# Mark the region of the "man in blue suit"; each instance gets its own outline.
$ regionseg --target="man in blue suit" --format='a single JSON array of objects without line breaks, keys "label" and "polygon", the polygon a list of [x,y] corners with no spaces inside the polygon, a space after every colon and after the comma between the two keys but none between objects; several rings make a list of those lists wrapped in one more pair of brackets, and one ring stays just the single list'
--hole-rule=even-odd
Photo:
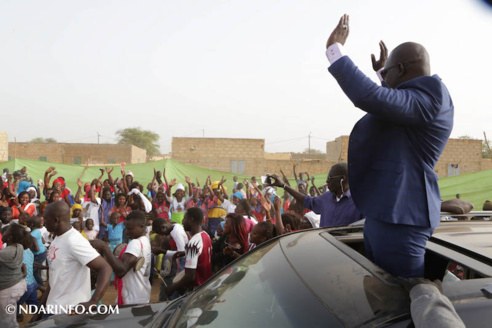
[{"label": "man in blue suit", "polygon": [[431,76],[428,52],[419,43],[405,42],[393,50],[388,58],[385,44],[380,42],[381,56],[377,62],[372,55],[373,67],[383,78],[383,86],[376,85],[358,69],[348,56],[343,55],[343,46],[349,34],[349,16],[344,15],[328,40],[326,53],[331,64],[329,70],[354,105],[367,113],[354,127],[350,136],[348,157],[349,169],[349,179],[354,203],[366,220],[364,231],[365,246],[367,257],[391,274],[402,277],[422,277],[424,273],[424,259],[426,242],[440,222],[440,194],[435,173],[433,169],[443,151],[452,130],[454,108],[448,91],[437,75]]}]

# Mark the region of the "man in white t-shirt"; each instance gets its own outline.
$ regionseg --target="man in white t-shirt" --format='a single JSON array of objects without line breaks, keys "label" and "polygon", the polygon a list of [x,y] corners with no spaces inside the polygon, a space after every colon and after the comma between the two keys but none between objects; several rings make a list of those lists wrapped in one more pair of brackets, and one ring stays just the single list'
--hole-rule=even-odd
[{"label": "man in white t-shirt", "polygon": [[[109,285],[111,273],[111,267],[97,252],[81,234],[70,225],[70,207],[64,202],[54,202],[47,206],[43,214],[46,228],[56,236],[49,248],[47,258],[49,266],[49,282],[46,292],[42,294],[41,305],[52,306],[74,306],[81,304],[87,308],[98,303],[101,299]],[[95,292],[91,297],[90,269],[97,272],[97,280]],[[40,314],[37,314],[32,322],[40,319]]]},{"label": "man in white t-shirt", "polygon": [[[125,219],[125,225],[128,238],[132,240],[123,251],[119,258],[116,258],[111,251],[108,244],[98,239],[91,241],[92,246],[104,255],[119,280],[117,280],[118,292],[118,305],[149,303],[150,299],[151,287],[149,279],[151,267],[151,247],[149,239],[146,234],[146,222],[145,213],[140,211],[131,211]],[[143,266],[135,271],[135,266],[141,257],[143,260]]]},{"label": "man in white t-shirt", "polygon": [[[99,209],[101,206],[101,199],[98,197],[96,197],[96,185],[94,184],[90,185],[86,184],[85,189],[85,196],[80,198],[82,186],[82,182],[79,178],[77,182],[79,187],[74,200],[76,203],[80,204],[82,208],[83,219],[84,223],[88,218],[92,219],[94,223],[93,230],[99,232],[100,219],[99,218]],[[85,227],[81,227],[82,229]]]},{"label": "man in white t-shirt", "polygon": [[[165,249],[163,244],[158,247],[153,247],[152,252],[157,256],[161,254],[165,254],[165,257],[171,261],[171,270],[168,275],[165,276],[160,288],[159,301],[164,301],[168,300],[165,290],[165,285],[171,285],[175,276],[185,268],[185,258],[183,257],[179,258],[179,269],[176,260],[176,254],[179,252],[185,252],[185,247],[188,242],[188,237],[183,227],[179,224],[168,223],[164,218],[156,218],[152,224],[153,231],[159,235],[166,236],[170,236],[171,238],[168,243],[169,245],[169,249]],[[170,299],[176,298],[180,296],[180,293],[175,293]]]}]

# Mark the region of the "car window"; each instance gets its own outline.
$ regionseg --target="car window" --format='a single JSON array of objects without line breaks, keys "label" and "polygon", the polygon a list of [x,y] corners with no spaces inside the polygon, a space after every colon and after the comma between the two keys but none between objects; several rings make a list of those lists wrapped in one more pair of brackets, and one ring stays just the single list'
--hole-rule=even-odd
[{"label": "car window", "polygon": [[313,326],[336,327],[343,327],[337,319],[315,296],[300,279],[292,269],[286,259],[278,242],[274,242],[258,249],[241,258],[225,270],[216,275],[196,292],[190,296],[175,327],[184,327],[212,325],[218,327],[309,327]]}]

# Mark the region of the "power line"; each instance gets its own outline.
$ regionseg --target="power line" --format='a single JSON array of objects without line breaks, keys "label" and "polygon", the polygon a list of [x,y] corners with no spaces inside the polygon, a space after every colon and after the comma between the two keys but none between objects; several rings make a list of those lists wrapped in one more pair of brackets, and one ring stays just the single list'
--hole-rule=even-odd
[{"label": "power line", "polygon": [[266,144],[271,145],[271,144],[275,144],[285,142],[300,140],[306,139],[308,137],[306,136],[303,137],[290,139],[277,141],[272,142],[268,142],[267,140]]}]

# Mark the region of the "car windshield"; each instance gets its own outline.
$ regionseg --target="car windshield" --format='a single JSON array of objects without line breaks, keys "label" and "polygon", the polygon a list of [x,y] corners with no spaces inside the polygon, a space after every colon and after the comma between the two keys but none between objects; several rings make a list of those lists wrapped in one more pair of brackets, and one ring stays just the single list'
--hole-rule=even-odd
[{"label": "car windshield", "polygon": [[277,327],[303,327],[318,326],[339,327],[343,326],[331,312],[320,302],[316,296],[303,282],[293,270],[284,255],[280,245],[277,241],[258,249],[242,259],[235,262],[225,270],[216,275],[196,292],[189,297],[175,326],[179,328],[183,327],[202,326],[211,324],[218,327],[256,327],[260,326]]}]

